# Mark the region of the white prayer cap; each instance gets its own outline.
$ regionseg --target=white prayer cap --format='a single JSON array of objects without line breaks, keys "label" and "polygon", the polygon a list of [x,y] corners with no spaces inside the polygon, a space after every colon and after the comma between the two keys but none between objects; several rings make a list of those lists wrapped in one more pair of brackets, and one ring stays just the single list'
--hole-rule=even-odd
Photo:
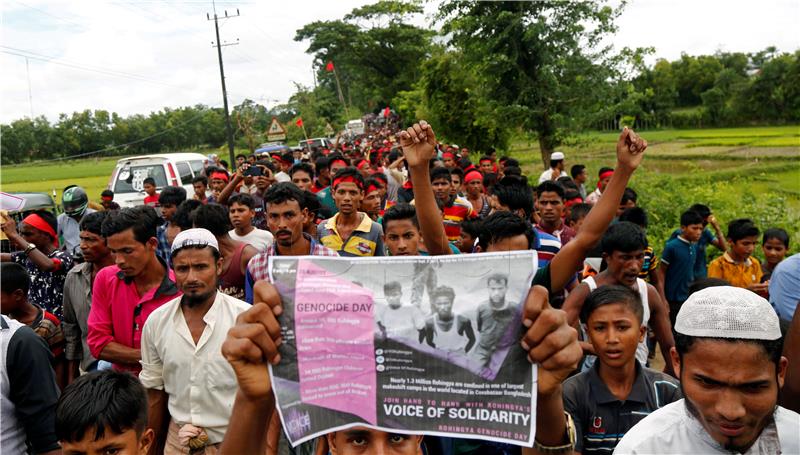
[{"label": "white prayer cap", "polygon": [[560,160],[564,160],[565,159],[565,155],[561,152],[553,152],[550,157],[550,160],[554,160],[555,161]]},{"label": "white prayer cap", "polygon": [[193,228],[180,232],[175,238],[171,247],[171,256],[179,249],[190,246],[210,246],[219,252],[219,248],[217,240],[213,234],[206,229],[200,228]]},{"label": "white prayer cap", "polygon": [[675,332],[685,335],[699,337],[726,338],[760,340],[775,340],[781,337],[778,316],[767,300],[746,289],[729,286],[708,287],[692,294],[682,305],[676,319]]}]

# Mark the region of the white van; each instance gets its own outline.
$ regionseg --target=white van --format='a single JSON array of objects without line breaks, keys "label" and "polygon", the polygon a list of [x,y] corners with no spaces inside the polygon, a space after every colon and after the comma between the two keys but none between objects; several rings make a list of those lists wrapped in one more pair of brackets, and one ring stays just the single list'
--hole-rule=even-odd
[{"label": "white van", "polygon": [[158,190],[168,186],[183,186],[187,192],[187,198],[191,198],[193,194],[192,179],[203,172],[207,157],[198,153],[169,153],[165,154],[146,155],[119,159],[107,187],[114,192],[114,200],[122,207],[131,207],[142,204],[146,195],[143,189],[143,182],[145,178],[152,177],[155,181]]},{"label": "white van", "polygon": [[365,127],[364,122],[360,119],[355,119],[347,122],[345,129],[351,136],[356,135],[363,135],[365,132]]}]

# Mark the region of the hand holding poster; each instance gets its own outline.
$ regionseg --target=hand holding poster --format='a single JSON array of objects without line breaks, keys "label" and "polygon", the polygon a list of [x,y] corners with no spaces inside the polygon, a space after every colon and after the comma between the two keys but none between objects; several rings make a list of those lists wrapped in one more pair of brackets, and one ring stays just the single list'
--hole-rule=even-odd
[{"label": "hand holding poster", "polygon": [[531,446],[535,431],[536,372],[519,345],[522,328],[522,305],[536,271],[535,251],[459,256],[375,258],[271,257],[269,266],[272,280],[281,295],[283,313],[280,318],[283,343],[280,347],[281,362],[270,369],[277,405],[288,439],[294,445],[335,430],[364,425],[396,433],[422,434],[483,439]]}]

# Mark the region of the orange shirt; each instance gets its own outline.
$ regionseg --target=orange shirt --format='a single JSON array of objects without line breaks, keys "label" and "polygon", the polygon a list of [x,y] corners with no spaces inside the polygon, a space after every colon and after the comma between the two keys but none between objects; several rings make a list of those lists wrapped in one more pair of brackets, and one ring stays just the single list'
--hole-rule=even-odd
[{"label": "orange shirt", "polygon": [[733,286],[745,288],[752,284],[759,283],[763,274],[759,262],[750,257],[742,262],[735,262],[727,252],[722,256],[717,258],[710,263],[708,269],[708,277],[720,278],[728,281]]}]

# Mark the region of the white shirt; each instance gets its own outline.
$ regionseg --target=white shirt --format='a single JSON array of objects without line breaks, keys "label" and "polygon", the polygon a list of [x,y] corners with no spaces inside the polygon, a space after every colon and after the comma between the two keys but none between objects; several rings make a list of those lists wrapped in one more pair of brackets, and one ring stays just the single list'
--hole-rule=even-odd
[{"label": "white shirt", "polygon": [[285,182],[291,182],[291,177],[285,172],[281,171],[277,173],[274,175],[276,182],[280,183]]},{"label": "white shirt", "polygon": [[206,326],[196,346],[180,307],[181,297],[173,299],[152,312],[144,326],[141,343],[142,369],[139,378],[145,388],[163,390],[169,395],[168,407],[171,417],[179,426],[188,423],[204,428],[212,445],[222,441],[229,421],[237,389],[237,383],[233,369],[221,354],[221,347],[230,328],[234,327],[237,316],[251,306],[246,303],[217,291],[216,299],[203,318]]},{"label": "white shirt", "polygon": [[[616,447],[614,454],[730,454],[706,432],[701,423],[687,411],[684,398],[656,410],[629,430]],[[746,454],[800,454],[800,414],[778,406],[774,414],[776,426],[767,426]],[[777,442],[774,435],[777,427]]]},{"label": "white shirt", "polygon": [[599,200],[599,199],[602,194],[599,189],[600,188],[597,188],[591,193],[586,197],[585,202],[592,205],[596,204]]},{"label": "white shirt", "polygon": [[406,338],[418,341],[419,333],[425,326],[425,320],[424,316],[419,308],[413,305],[405,304],[395,309],[386,304],[378,304],[376,308],[376,321],[386,330],[386,334],[395,338]]},{"label": "white shirt", "polygon": [[[552,180],[553,170],[554,169],[550,168],[545,171],[540,175],[538,183],[540,184],[546,181],[551,180]],[[561,173],[559,177],[567,177],[568,175],[565,171],[561,171]]]},{"label": "white shirt", "polygon": [[229,231],[229,236],[234,240],[249,244],[254,247],[260,252],[264,252],[269,247],[273,244],[274,236],[268,231],[256,228],[244,236],[240,236],[236,234],[235,229]]}]

